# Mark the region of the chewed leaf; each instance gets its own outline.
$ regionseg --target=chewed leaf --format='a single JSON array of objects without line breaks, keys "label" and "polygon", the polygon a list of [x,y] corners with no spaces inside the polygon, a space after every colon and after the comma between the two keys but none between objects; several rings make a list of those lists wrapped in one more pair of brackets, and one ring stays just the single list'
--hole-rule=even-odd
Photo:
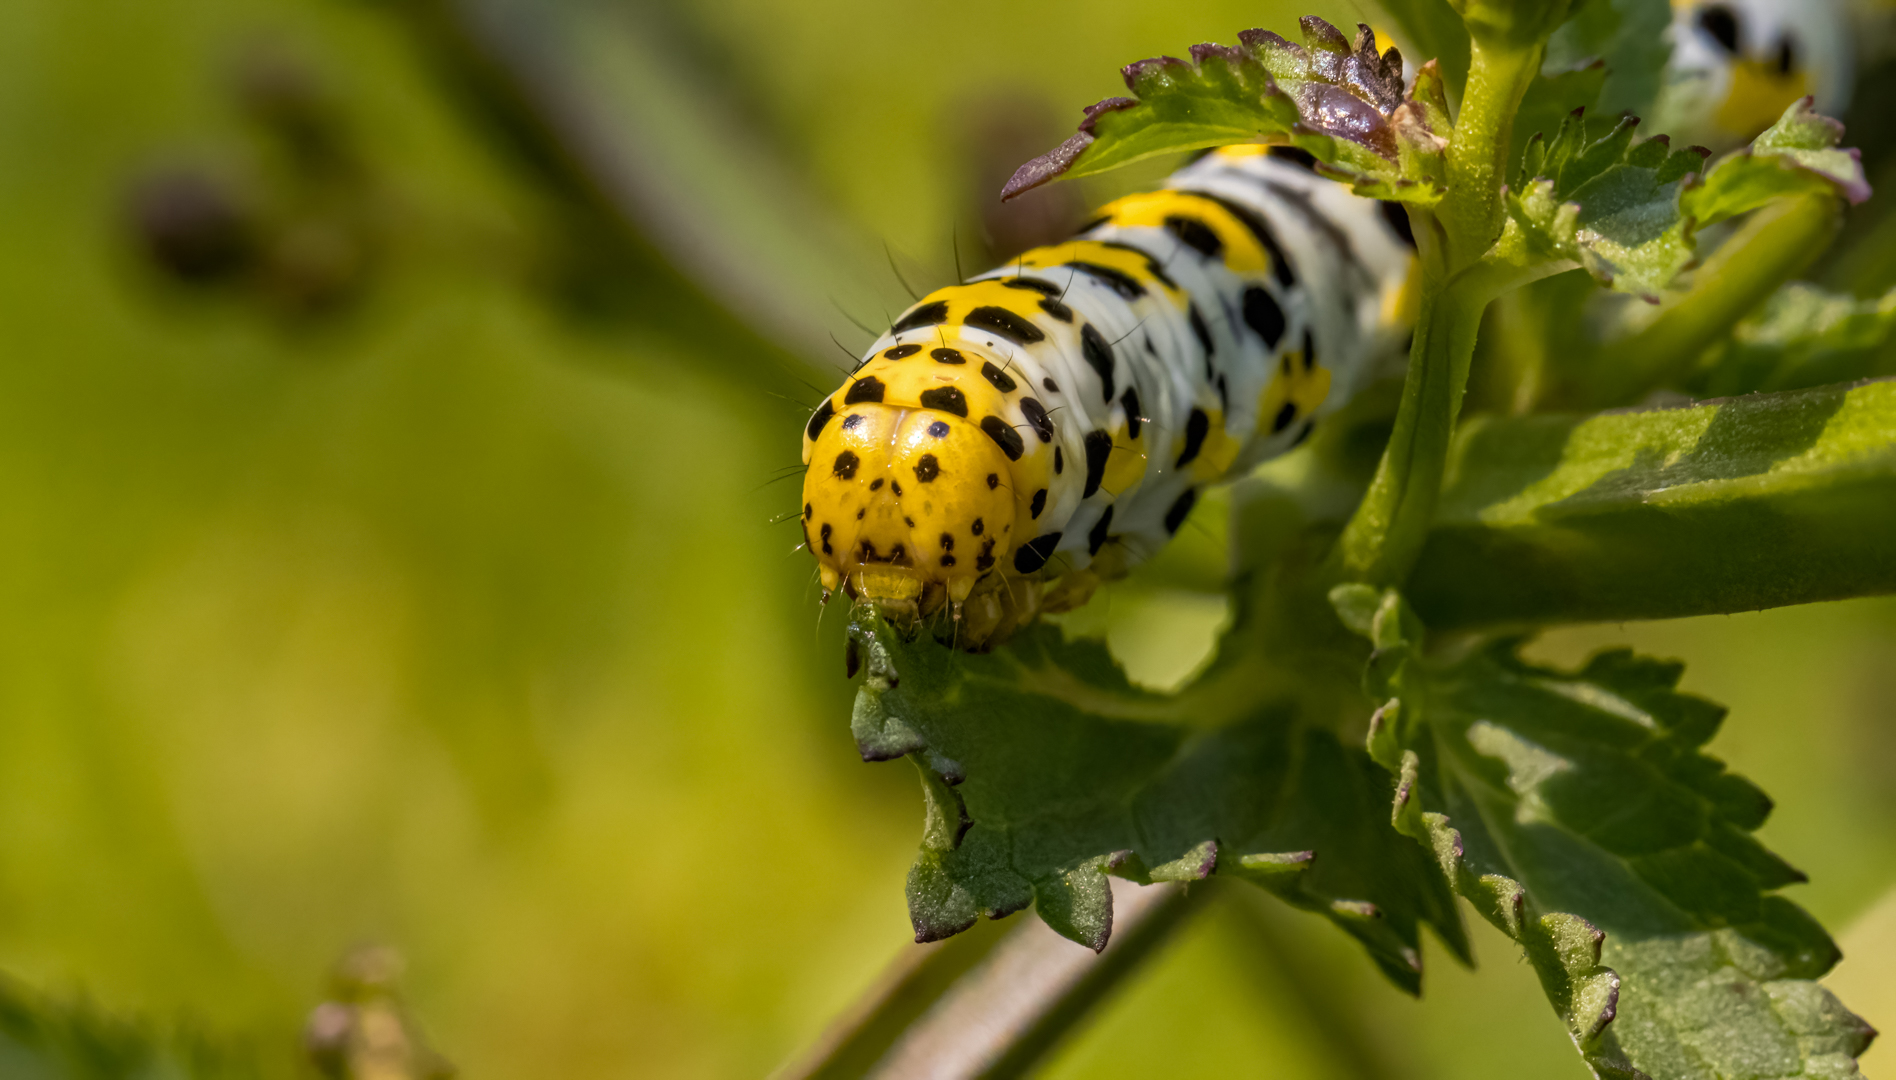
[{"label": "chewed leaf", "polygon": [[1685,193],[1682,210],[1702,226],[1751,210],[1777,197],[1807,193],[1833,192],[1854,204],[1869,198],[1870,190],[1856,148],[1841,148],[1842,124],[1813,110],[1811,97],[1794,102],[1776,123],[1745,148],[1722,157],[1706,174],[1702,184]]},{"label": "chewed leaf", "polygon": [[[1190,61],[1165,56],[1128,65],[1122,73],[1134,97],[1111,98],[1088,107],[1079,131],[1059,148],[1020,167],[1001,193],[1005,200],[1056,178],[1094,174],[1159,154],[1248,142],[1295,144],[1332,168],[1334,175],[1397,193],[1393,197],[1433,200],[1437,187],[1402,167],[1411,142],[1439,153],[1440,136],[1416,109],[1399,119],[1404,103],[1401,57],[1395,49],[1378,54],[1372,30],[1361,25],[1354,45],[1334,26],[1313,16],[1302,19],[1304,42],[1298,45],[1266,30],[1244,31],[1237,46],[1194,45]],[[1445,109],[1435,121],[1446,124]]]},{"label": "chewed leaf", "polygon": [[[1032,905],[1051,928],[1091,948],[1103,948],[1111,934],[1110,874],[1141,881],[1194,881],[1216,873],[1254,881],[1294,905],[1323,914],[1361,941],[1390,978],[1413,993],[1420,983],[1419,926],[1426,922],[1465,956],[1461,927],[1445,884],[1429,872],[1427,857],[1388,825],[1386,778],[1361,750],[1347,747],[1326,729],[1305,727],[1289,705],[1260,705],[1233,724],[1206,732],[1169,719],[1176,699],[1132,689],[1097,642],[1066,642],[1054,626],[1032,626],[995,653],[976,656],[904,640],[884,623],[861,623],[855,632],[870,643],[871,671],[858,695],[856,728],[866,758],[882,758],[901,748],[922,771],[925,810],[922,842],[908,881],[909,911],[920,941],[961,932],[982,916],[997,918]],[[904,732],[898,747],[885,741],[885,732]]]},{"label": "chewed leaf", "polygon": [[1683,666],[1618,650],[1601,653],[1575,673],[1524,663],[1510,640],[1441,667],[1422,659],[1419,640],[1405,638],[1387,688],[1406,704],[1370,737],[1385,742],[1379,761],[1399,753],[1393,821],[1435,856],[1443,875],[1483,916],[1518,942],[1587,1063],[1597,1075],[1679,1080],[1710,1075],[1848,1075],[1874,1033],[1816,982],[1839,954],[1822,927],[1775,891],[1804,877],[1752,836],[1771,808],[1763,792],[1699,749],[1717,732],[1724,709],[1676,690]]}]

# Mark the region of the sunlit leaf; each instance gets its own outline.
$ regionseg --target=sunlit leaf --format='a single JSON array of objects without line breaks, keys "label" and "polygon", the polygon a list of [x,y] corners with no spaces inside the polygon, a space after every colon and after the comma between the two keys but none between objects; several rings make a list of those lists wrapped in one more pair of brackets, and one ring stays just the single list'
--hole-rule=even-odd
[{"label": "sunlit leaf", "polygon": [[1346,585],[1333,594],[1340,612],[1377,646],[1366,680],[1372,693],[1390,696],[1369,736],[1372,756],[1400,778],[1393,813],[1398,827],[1434,853],[1444,876],[1482,915],[1518,942],[1588,1065],[1600,1076],[1684,1080],[1713,1076],[1848,1076],[1874,1032],[1815,982],[1841,955],[1822,928],[1777,890],[1804,877],[1751,836],[1772,808],[1763,793],[1701,750],[1724,718],[1723,708],[1675,690],[1683,667],[1618,650],[1601,653],[1576,673],[1524,663],[1509,639],[1442,663],[1421,658],[1419,624],[1395,594]]},{"label": "sunlit leaf", "polygon": [[1681,211],[1703,226],[1752,210],[1773,199],[1792,194],[1833,191],[1855,205],[1871,195],[1857,149],[1840,147],[1843,125],[1814,111],[1808,96],[1792,104],[1777,123],[1756,138],[1750,146],[1722,157],[1705,175],[1702,183],[1685,192]]},{"label": "sunlit leaf", "polygon": [[1497,251],[1516,262],[1543,260],[1581,265],[1603,284],[1653,301],[1696,256],[1695,230],[1789,195],[1830,192],[1856,203],[1869,192],[1855,150],[1838,149],[1842,126],[1810,110],[1808,99],[1789,108],[1780,122],[1747,147],[1724,156],[1706,170],[1702,147],[1673,151],[1664,135],[1636,143],[1633,136],[1638,121],[1628,117],[1599,139],[1590,139],[1584,115],[1572,114],[1553,138],[1530,138],[1507,201],[1510,220]]},{"label": "sunlit leaf", "polygon": [[1583,115],[1571,115],[1552,139],[1535,136],[1528,143],[1517,183],[1507,196],[1510,229],[1501,242],[1524,246],[1533,258],[1576,263],[1616,290],[1653,297],[1692,260],[1691,224],[1678,209],[1681,189],[1703,162],[1702,150],[1673,151],[1663,136],[1635,144],[1632,137],[1638,121],[1627,118],[1598,140],[1589,140]]},{"label": "sunlit leaf", "polygon": [[1888,538],[1896,533],[1896,380],[1715,400],[1685,407],[1613,411],[1590,417],[1550,415],[1475,419],[1459,433],[1447,484],[1428,541],[1407,589],[1416,606],[1441,628],[1658,618],[1741,611],[1896,591],[1896,569]]},{"label": "sunlit leaf", "polygon": [[1415,157],[1439,157],[1448,117],[1440,79],[1432,65],[1418,101],[1404,101],[1402,59],[1395,49],[1378,54],[1372,30],[1361,25],[1354,45],[1334,26],[1312,16],[1301,20],[1304,42],[1298,45],[1264,29],[1242,32],[1239,46],[1194,45],[1190,61],[1165,56],[1128,65],[1122,73],[1134,97],[1111,98],[1088,107],[1079,132],[1055,150],[1022,166],[1002,191],[1006,199],[1056,178],[1091,175],[1159,154],[1248,142],[1289,143],[1311,152],[1332,175],[1352,181],[1362,192],[1430,204],[1440,197],[1439,171],[1416,166]]}]

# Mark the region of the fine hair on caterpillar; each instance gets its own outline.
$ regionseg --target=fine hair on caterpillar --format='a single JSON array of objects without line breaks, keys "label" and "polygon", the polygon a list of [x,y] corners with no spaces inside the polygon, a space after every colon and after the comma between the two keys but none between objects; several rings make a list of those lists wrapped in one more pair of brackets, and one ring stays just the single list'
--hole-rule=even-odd
[{"label": "fine hair on caterpillar", "polygon": [[867,350],[841,386],[808,415],[803,438],[804,479],[800,526],[826,593],[837,591],[902,626],[930,627],[962,648],[985,649],[1044,612],[1067,610],[1157,552],[1185,522],[1203,489],[1293,447],[1403,348],[1411,322],[1413,248],[1383,207],[1259,146],[1237,146],[1207,154],[1152,190],[1104,206],[1075,240],[1024,251],[997,268],[917,298]]}]

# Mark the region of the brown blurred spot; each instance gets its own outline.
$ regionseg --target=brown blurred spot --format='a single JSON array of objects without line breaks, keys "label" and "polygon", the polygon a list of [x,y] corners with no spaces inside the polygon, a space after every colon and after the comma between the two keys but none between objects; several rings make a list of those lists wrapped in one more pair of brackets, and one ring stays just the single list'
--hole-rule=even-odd
[{"label": "brown blurred spot", "polygon": [[199,170],[173,169],[148,175],[134,181],[128,202],[133,229],[145,252],[160,269],[185,282],[200,283],[226,282],[244,272],[254,255],[254,227],[233,184]]},{"label": "brown blurred spot", "polygon": [[964,252],[963,270],[970,274],[1037,246],[1067,239],[1083,221],[1084,208],[1077,188],[1070,184],[1053,184],[1030,191],[1009,202],[1000,202],[1000,190],[1020,164],[1037,156],[1064,138],[1068,127],[1045,101],[1024,89],[985,94],[956,109],[951,129],[962,167],[965,211],[960,216],[978,221],[983,249],[977,253]]}]

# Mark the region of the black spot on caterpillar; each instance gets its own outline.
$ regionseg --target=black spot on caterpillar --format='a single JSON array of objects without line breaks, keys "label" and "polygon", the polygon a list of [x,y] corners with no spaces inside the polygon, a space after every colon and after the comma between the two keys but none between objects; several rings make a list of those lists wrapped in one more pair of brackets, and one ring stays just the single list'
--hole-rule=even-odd
[{"label": "black spot on caterpillar", "polygon": [[1076,261],[1068,264],[1070,268],[1097,280],[1110,287],[1122,299],[1131,300],[1145,296],[1146,289],[1135,278],[1117,269],[1089,262]]},{"label": "black spot on caterpillar", "polygon": [[807,437],[813,441],[819,436],[824,427],[834,415],[834,409],[830,400],[826,398],[810,417],[806,429]]},{"label": "black spot on caterpillar", "polygon": [[1109,456],[1113,448],[1111,436],[1103,430],[1095,430],[1087,434],[1084,439],[1086,454],[1086,478],[1082,498],[1090,498],[1099,490]]},{"label": "black spot on caterpillar", "polygon": [[1194,407],[1189,415],[1186,428],[1184,445],[1181,453],[1175,462],[1175,466],[1181,468],[1187,465],[1197,457],[1209,432],[1210,421],[1208,415],[1201,409]]},{"label": "black spot on caterpillar", "polygon": [[980,306],[971,311],[964,321],[966,325],[988,330],[1017,345],[1027,345],[1039,342],[1045,339],[1044,333],[1026,319],[1005,308],[994,306]]},{"label": "black spot on caterpillar", "polygon": [[998,417],[988,416],[982,419],[980,426],[1001,448],[1011,462],[1019,460],[1024,450],[1023,440],[1013,427]]},{"label": "black spot on caterpillar", "polygon": [[1190,512],[1196,501],[1196,490],[1187,488],[1176,500],[1165,514],[1164,525],[1168,535],[1175,534]]},{"label": "black spot on caterpillar", "polygon": [[891,333],[898,334],[909,330],[938,325],[946,321],[948,313],[946,301],[935,301],[918,306],[900,318],[891,329]]},{"label": "black spot on caterpillar", "polygon": [[1036,538],[1017,549],[1013,560],[1016,571],[1025,574],[1036,572],[1048,561],[1062,536],[1060,532],[1052,532]]},{"label": "black spot on caterpillar", "polygon": [[1036,291],[1047,297],[1058,298],[1064,290],[1050,282],[1038,279],[1025,277],[1014,277],[1003,280],[1002,284],[1007,287]]},{"label": "black spot on caterpillar", "polygon": [[968,414],[968,408],[965,397],[958,388],[950,386],[933,388],[922,392],[919,399],[923,408],[947,413],[965,418]]},{"label": "black spot on caterpillar", "polygon": [[885,398],[886,386],[874,376],[867,376],[853,383],[845,396],[844,405],[852,405],[866,402],[879,403]]},{"label": "black spot on caterpillar", "polygon": [[1207,259],[1219,257],[1223,249],[1223,243],[1212,229],[1202,221],[1195,218],[1183,216],[1169,216],[1164,221],[1164,227],[1187,246],[1192,248]]},{"label": "black spot on caterpillar", "polygon": [[1198,196],[1216,203],[1247,229],[1265,250],[1270,259],[1273,276],[1281,287],[1288,288],[1296,285],[1296,277],[1286,258],[1283,250],[1271,228],[1257,212],[1223,196],[1202,192],[1193,192]]},{"label": "black spot on caterpillar", "polygon": [[[1045,407],[1035,398],[1027,397],[1020,400],[1020,407],[1024,416],[1042,443],[1052,442],[1054,429],[1052,421]],[[1057,456],[1058,452],[1056,449],[1056,474],[1058,471]]]},{"label": "black spot on caterpillar", "polygon": [[1275,349],[1283,337],[1287,324],[1283,310],[1264,288],[1256,286],[1246,289],[1243,299],[1243,316],[1247,326],[1257,333],[1268,348]]},{"label": "black spot on caterpillar", "polygon": [[1113,360],[1112,347],[1091,323],[1082,328],[1082,353],[1085,360],[1097,375],[1101,383],[1103,400],[1111,401],[1114,395]]},{"label": "black spot on caterpillar", "polygon": [[1088,555],[1096,555],[1108,538],[1108,530],[1113,517],[1114,506],[1108,505],[1098,521],[1088,533]]}]

